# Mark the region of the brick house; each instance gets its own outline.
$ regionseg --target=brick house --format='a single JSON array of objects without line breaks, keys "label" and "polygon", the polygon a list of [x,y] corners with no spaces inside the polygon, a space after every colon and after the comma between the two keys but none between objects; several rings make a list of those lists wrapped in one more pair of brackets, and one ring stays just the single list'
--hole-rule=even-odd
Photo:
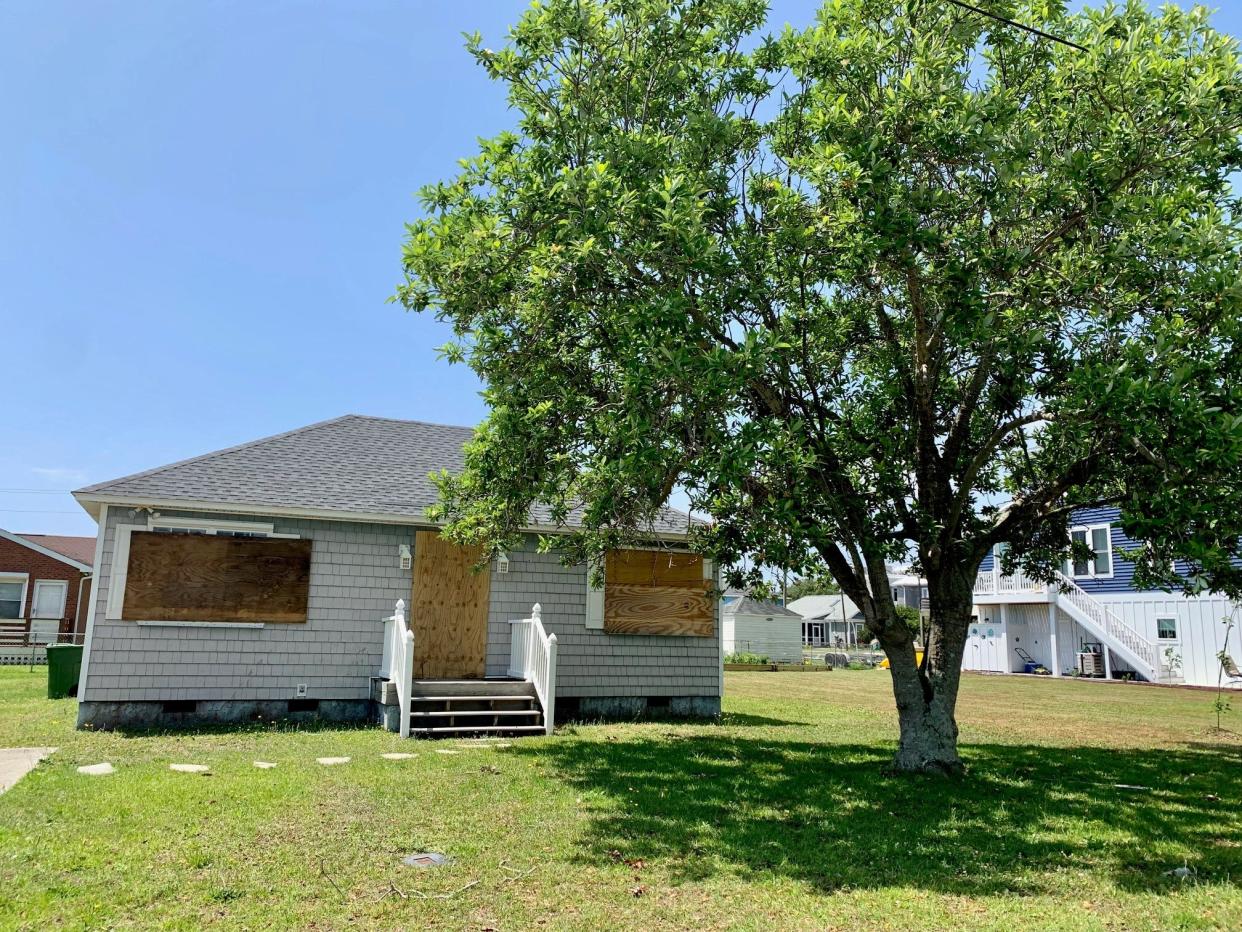
[{"label": "brick house", "polygon": [[85,605],[89,605],[95,538],[15,533],[0,529],[0,624],[4,631],[4,641],[0,645],[0,662],[23,662],[32,658],[29,650],[15,649],[13,642],[27,640],[38,644],[75,639],[80,643],[86,627]]}]

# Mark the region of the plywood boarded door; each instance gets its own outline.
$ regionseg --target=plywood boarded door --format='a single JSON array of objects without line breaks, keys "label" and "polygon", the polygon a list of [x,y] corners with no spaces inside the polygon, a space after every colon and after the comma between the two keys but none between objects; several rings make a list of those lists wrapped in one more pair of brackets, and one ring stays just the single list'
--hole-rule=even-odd
[{"label": "plywood boarded door", "polygon": [[416,679],[480,678],[484,677],[491,573],[486,569],[473,571],[483,552],[478,548],[463,548],[441,538],[436,531],[419,531],[416,535],[411,604],[409,625],[414,634],[414,675]]}]

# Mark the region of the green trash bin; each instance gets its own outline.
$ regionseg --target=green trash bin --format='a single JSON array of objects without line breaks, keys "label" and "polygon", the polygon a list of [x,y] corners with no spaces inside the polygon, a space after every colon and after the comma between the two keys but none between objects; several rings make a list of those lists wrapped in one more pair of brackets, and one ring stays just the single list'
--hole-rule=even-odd
[{"label": "green trash bin", "polygon": [[83,649],[82,645],[62,644],[53,644],[46,647],[48,668],[48,699],[56,699],[76,696],[77,692]]}]

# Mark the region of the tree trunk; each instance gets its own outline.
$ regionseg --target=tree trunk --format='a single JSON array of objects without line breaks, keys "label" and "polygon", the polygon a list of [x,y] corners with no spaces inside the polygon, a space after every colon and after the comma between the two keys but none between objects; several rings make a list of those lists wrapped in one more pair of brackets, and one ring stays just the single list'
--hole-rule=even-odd
[{"label": "tree trunk", "polygon": [[931,607],[927,655],[921,668],[916,661],[914,638],[896,618],[881,641],[888,656],[900,727],[899,747],[894,760],[894,769],[903,772],[958,774],[964,770],[957,748],[958,730],[955,713],[965,641],[973,606],[972,588],[954,574],[940,574],[940,579],[928,578]]}]

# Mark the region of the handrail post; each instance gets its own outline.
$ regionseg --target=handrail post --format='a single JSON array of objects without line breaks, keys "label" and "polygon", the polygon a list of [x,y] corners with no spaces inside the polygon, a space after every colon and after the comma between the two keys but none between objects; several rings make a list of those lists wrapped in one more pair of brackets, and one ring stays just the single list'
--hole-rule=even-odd
[{"label": "handrail post", "polygon": [[389,677],[395,680],[398,695],[400,719],[399,726],[399,735],[403,738],[409,738],[410,728],[411,696],[412,688],[414,635],[405,622],[405,599],[397,599],[392,622],[392,666],[389,670]]},{"label": "handrail post", "polygon": [[557,636],[552,633],[548,639],[547,674],[547,697],[544,710],[545,726],[545,734],[549,735],[553,734],[555,720],[557,651],[558,647]]},{"label": "handrail post", "polygon": [[537,663],[536,652],[543,649],[541,641],[543,634],[543,629],[541,617],[541,603],[534,603],[531,612],[531,622],[527,647],[527,670],[529,674],[537,670]]}]

